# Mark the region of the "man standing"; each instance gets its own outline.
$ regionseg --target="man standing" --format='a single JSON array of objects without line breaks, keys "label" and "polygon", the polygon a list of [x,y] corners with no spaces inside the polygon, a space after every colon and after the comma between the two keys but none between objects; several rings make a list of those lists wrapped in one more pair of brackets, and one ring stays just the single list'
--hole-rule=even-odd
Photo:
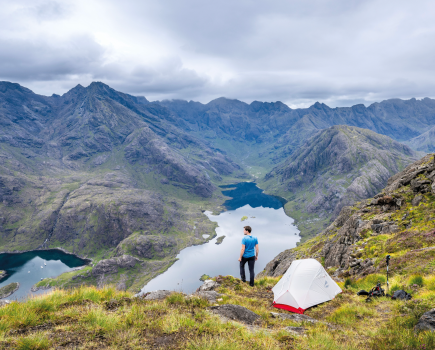
[{"label": "man standing", "polygon": [[247,261],[248,263],[250,275],[250,286],[253,287],[254,285],[254,279],[255,275],[254,270],[254,266],[255,262],[258,258],[259,249],[258,246],[258,241],[256,237],[251,235],[252,230],[250,226],[244,226],[244,233],[245,237],[242,240],[242,246],[239,259],[238,260],[240,263],[240,273],[242,281],[246,283],[245,270],[245,265]]}]

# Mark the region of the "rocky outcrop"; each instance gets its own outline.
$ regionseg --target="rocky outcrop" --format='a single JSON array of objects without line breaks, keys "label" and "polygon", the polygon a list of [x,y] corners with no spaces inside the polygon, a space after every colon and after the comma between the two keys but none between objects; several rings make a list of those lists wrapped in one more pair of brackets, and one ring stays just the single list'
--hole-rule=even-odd
[{"label": "rocky outcrop", "polygon": [[244,307],[239,305],[226,304],[224,305],[209,307],[210,311],[226,319],[237,321],[241,322],[245,324],[251,325],[261,317],[259,315]]},{"label": "rocky outcrop", "polygon": [[284,274],[290,266],[292,262],[296,259],[296,253],[289,249],[281,253],[266,265],[265,269],[255,277],[259,278],[267,276],[276,277],[284,275]]},{"label": "rocky outcrop", "polygon": [[146,295],[144,299],[147,300],[162,300],[164,299],[173,293],[173,292],[166,290],[158,290],[156,291],[151,292],[147,295]]},{"label": "rocky outcrop", "polygon": [[406,185],[406,190],[413,193],[412,205],[418,205],[423,198],[422,194],[429,192],[435,193],[435,166],[434,155],[428,155],[420,160],[410,165],[406,169],[390,178],[386,187],[372,198],[360,202],[354,207],[344,207],[337,219],[332,224],[319,234],[321,238],[318,243],[310,248],[304,256],[292,249],[282,252],[268,264],[263,272],[258,276],[279,276],[285,273],[293,260],[297,258],[312,258],[323,259],[325,268],[336,267],[334,275],[343,277],[352,276],[364,276],[375,272],[374,261],[368,258],[362,259],[362,253],[363,249],[355,244],[369,235],[392,234],[412,226],[412,222],[405,219],[409,213],[404,215],[400,223],[391,219],[391,214],[400,209],[405,203],[405,199],[399,190]]},{"label": "rocky outcrop", "polygon": [[352,205],[356,202],[373,196],[385,187],[389,178],[417,159],[416,153],[409,148],[387,137],[368,130],[354,127],[339,125],[324,130],[315,135],[283,162],[266,175],[264,187],[271,193],[290,193],[291,206],[296,206],[300,210],[318,220],[320,218],[325,222],[338,216],[343,207]]},{"label": "rocky outcrop", "polygon": [[129,253],[136,256],[140,258],[151,259],[161,259],[171,254],[176,254],[178,251],[178,246],[177,242],[174,237],[168,236],[146,235],[132,235],[125,239],[117,248],[117,255],[124,253]]},{"label": "rocky outcrop", "polygon": [[36,292],[40,290],[48,290],[52,288],[50,284],[48,282],[48,284],[41,286],[39,286],[33,285],[30,290],[32,292]]},{"label": "rocky outcrop", "polygon": [[[82,255],[92,256],[116,248],[119,243],[134,233],[166,237],[168,232],[182,232],[190,236],[182,246],[193,243],[195,234],[189,222],[197,221],[201,215],[197,201],[193,206],[186,192],[195,198],[209,198],[215,190],[212,181],[233,173],[242,176],[243,170],[221,151],[214,149],[196,137],[188,134],[173,123],[164,121],[171,113],[167,108],[155,103],[145,103],[140,99],[114,90],[102,83],[92,83],[87,89],[79,85],[62,96],[40,96],[17,84],[0,82],[0,123],[3,127],[0,131],[0,201],[5,205],[0,208],[0,233],[5,250],[46,248],[54,241],[67,250]],[[169,247],[147,259],[160,259],[178,252],[179,248]],[[145,248],[143,255],[150,256],[150,250]]]},{"label": "rocky outcrop", "polygon": [[425,331],[429,331],[434,332],[435,330],[435,309],[431,309],[423,314],[420,318],[417,324],[415,325],[414,330],[416,332]]},{"label": "rocky outcrop", "polygon": [[404,186],[410,185],[415,194],[431,191],[435,176],[435,164],[433,155],[429,155],[425,157],[409,166],[403,171],[390,178],[387,185],[384,190],[373,198],[360,203],[357,210],[345,221],[341,227],[335,222],[322,233],[323,235],[336,235],[326,242],[322,250],[322,255],[324,258],[326,267],[334,266],[346,270],[350,267],[351,269],[349,273],[352,275],[356,274],[363,275],[373,272],[372,261],[361,261],[357,259],[357,248],[353,245],[360,240],[365,232],[371,230],[373,234],[390,233],[397,232],[399,229],[398,225],[393,221],[386,220],[387,216],[383,219],[375,219],[367,221],[362,220],[362,215],[368,211],[376,208],[382,213],[386,213],[394,211],[402,206],[404,199],[398,194],[395,191]]},{"label": "rocky outcrop", "polygon": [[204,292],[208,291],[212,291],[219,287],[221,285],[217,282],[212,280],[207,280],[199,287],[198,291]]},{"label": "rocky outcrop", "polygon": [[128,255],[124,255],[117,258],[105,259],[100,261],[93,267],[92,272],[92,277],[98,277],[102,275],[113,274],[118,273],[118,269],[121,268],[126,269],[130,269],[135,268],[136,264],[140,265],[140,260]]},{"label": "rocky outcrop", "polygon": [[204,299],[207,299],[209,302],[214,303],[218,300],[217,299],[223,296],[223,294],[218,293],[215,291],[198,291],[191,295],[197,296]]}]

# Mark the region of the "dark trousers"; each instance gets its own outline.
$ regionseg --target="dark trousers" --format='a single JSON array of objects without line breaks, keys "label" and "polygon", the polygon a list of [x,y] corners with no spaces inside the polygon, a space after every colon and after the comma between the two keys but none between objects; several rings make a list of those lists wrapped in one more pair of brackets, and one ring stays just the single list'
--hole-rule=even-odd
[{"label": "dark trousers", "polygon": [[254,286],[254,279],[255,275],[254,270],[255,260],[255,256],[247,258],[242,257],[242,259],[240,263],[240,272],[241,278],[243,282],[246,282],[245,271],[245,265],[247,261],[248,263],[250,275],[250,286]]}]

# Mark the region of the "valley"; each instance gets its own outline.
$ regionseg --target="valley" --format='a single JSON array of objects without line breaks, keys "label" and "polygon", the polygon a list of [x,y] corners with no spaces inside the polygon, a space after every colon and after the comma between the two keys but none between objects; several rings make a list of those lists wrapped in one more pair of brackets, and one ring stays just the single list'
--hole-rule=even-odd
[{"label": "valley", "polygon": [[[18,252],[37,249],[61,248],[80,257],[92,259],[93,263],[84,271],[86,283],[96,285],[114,284],[120,289],[137,291],[152,278],[170,267],[180,251],[188,246],[201,244],[214,239],[216,225],[203,212],[207,210],[217,214],[224,210],[223,204],[227,198],[219,186],[254,180],[268,194],[286,198],[285,213],[295,219],[304,241],[322,231],[336,218],[343,207],[372,196],[386,185],[388,178],[419,158],[430,149],[431,129],[435,124],[435,101],[427,98],[422,100],[388,100],[367,107],[360,105],[347,108],[331,108],[319,103],[304,109],[291,109],[283,103],[244,102],[220,98],[206,104],[176,100],[151,102],[144,98],[119,92],[102,83],[96,82],[85,88],[79,85],[63,95],[41,96],[16,83],[0,82],[0,252]],[[72,286],[80,282],[80,278],[72,280],[76,273],[66,273],[53,284],[57,286]],[[421,134],[425,141],[417,141]]]}]

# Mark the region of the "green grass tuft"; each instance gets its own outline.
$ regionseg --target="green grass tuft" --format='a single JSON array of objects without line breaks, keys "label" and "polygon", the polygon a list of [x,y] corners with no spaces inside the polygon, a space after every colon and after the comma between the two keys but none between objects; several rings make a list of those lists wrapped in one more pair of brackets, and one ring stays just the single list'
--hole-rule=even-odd
[{"label": "green grass tuft", "polygon": [[50,346],[50,342],[48,338],[44,334],[40,333],[36,333],[24,337],[18,340],[16,349],[21,350],[41,350],[48,349]]},{"label": "green grass tuft", "polygon": [[424,281],[423,282],[423,277],[420,275],[417,274],[410,277],[408,283],[411,287],[413,285],[419,285],[417,286],[423,287]]}]

